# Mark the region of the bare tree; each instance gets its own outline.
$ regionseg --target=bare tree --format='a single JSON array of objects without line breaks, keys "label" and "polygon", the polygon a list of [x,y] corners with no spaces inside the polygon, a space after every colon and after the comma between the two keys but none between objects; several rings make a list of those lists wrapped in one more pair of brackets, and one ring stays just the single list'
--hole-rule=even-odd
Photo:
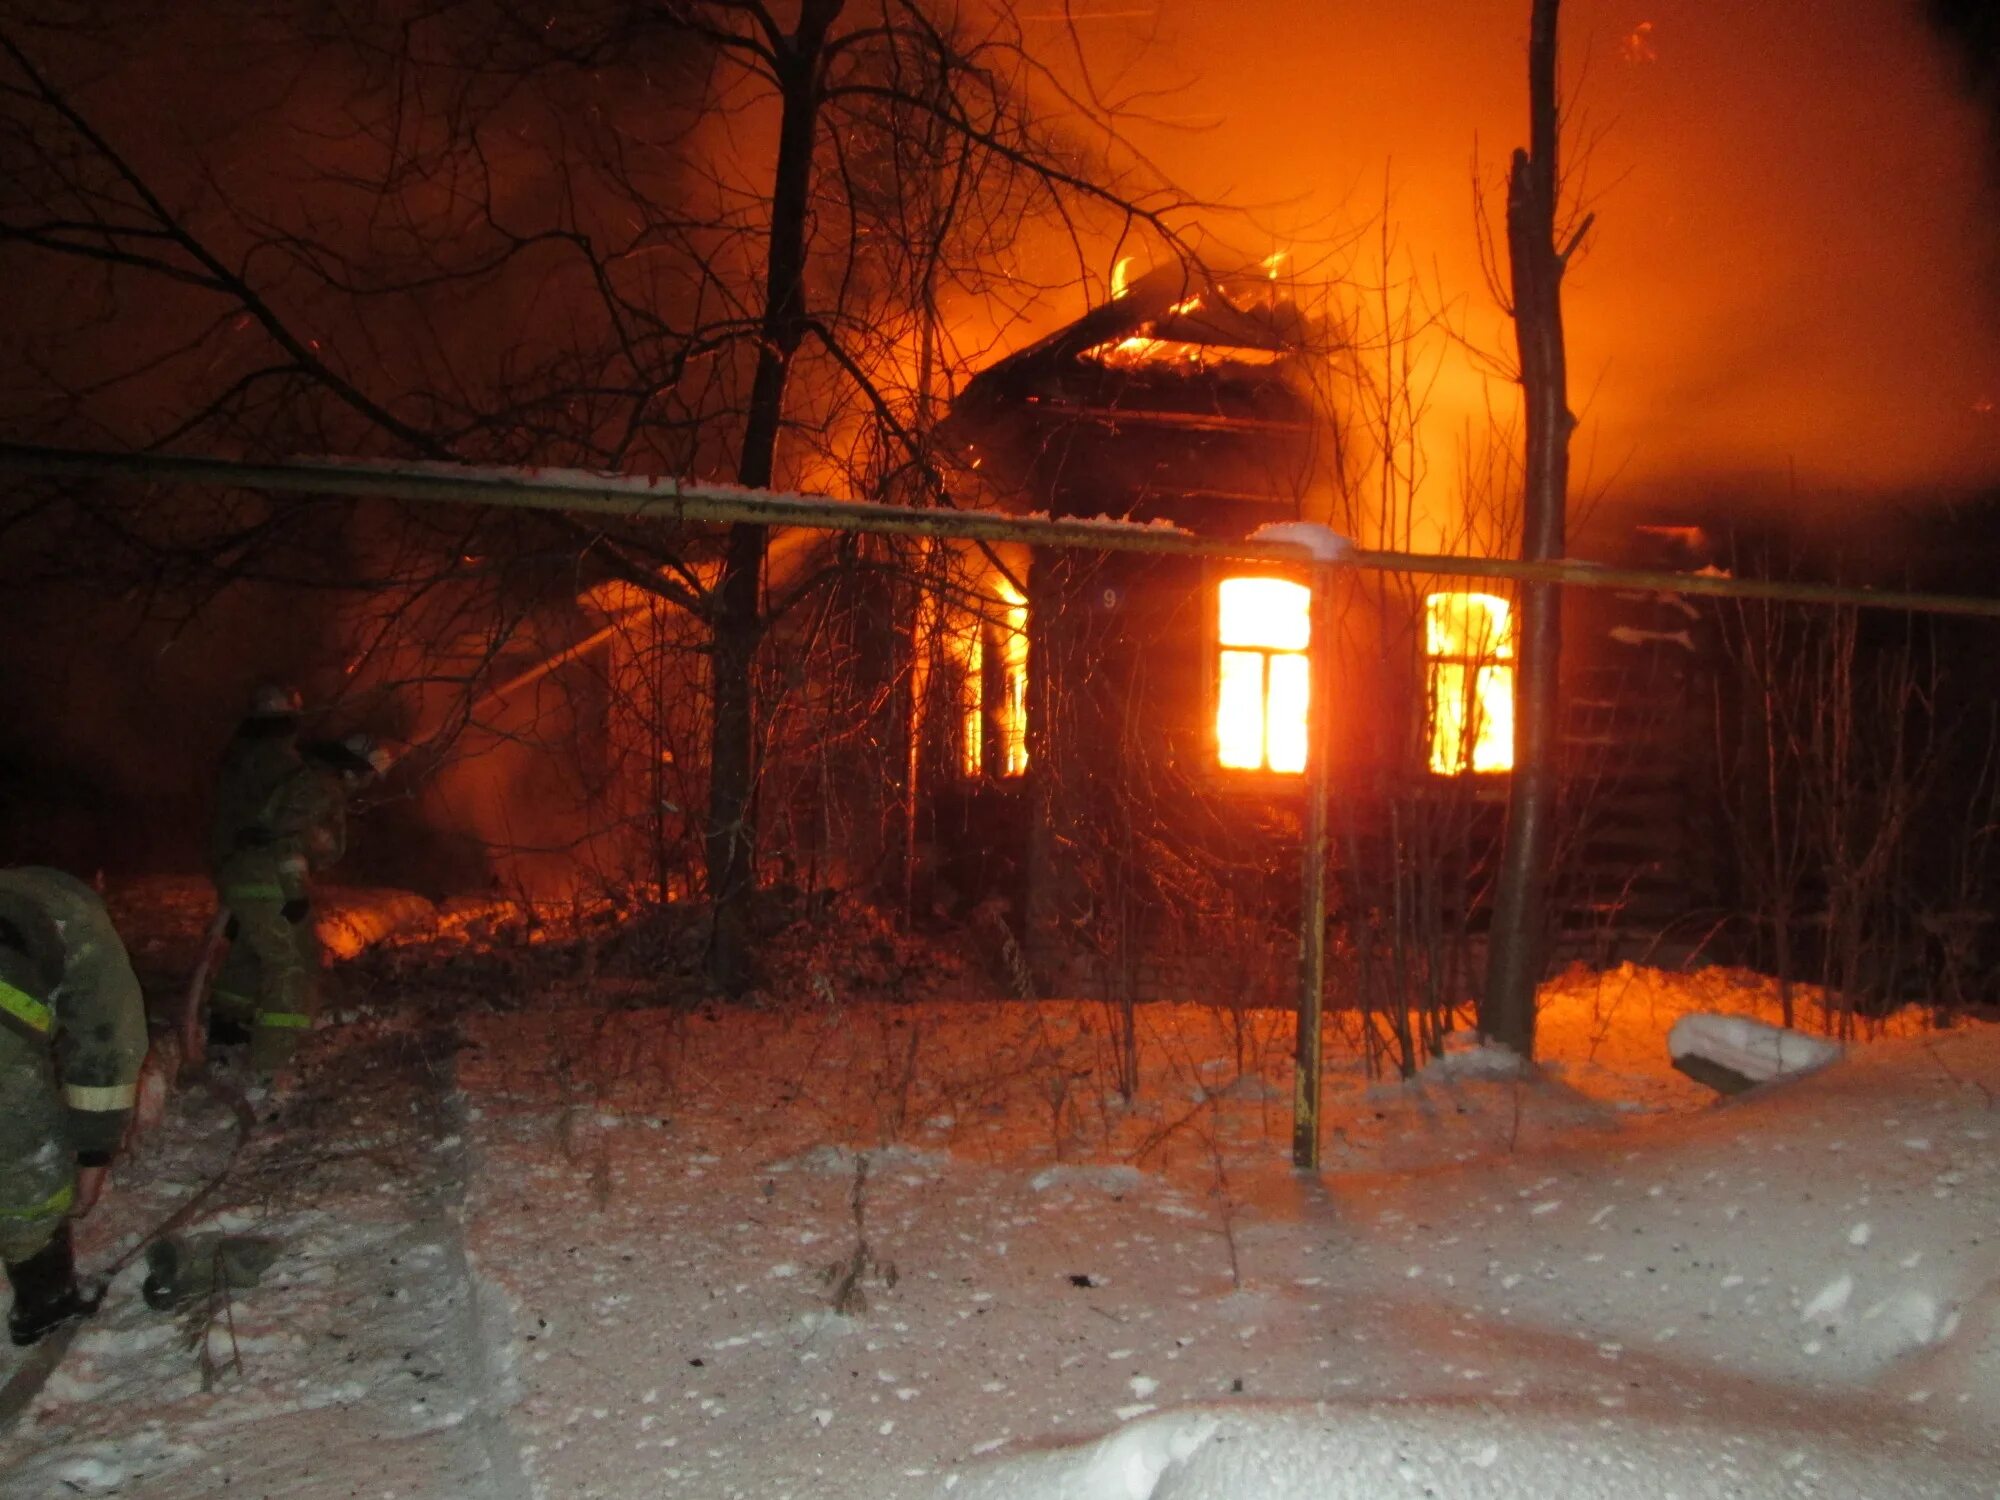
[{"label": "bare tree", "polygon": [[[988,300],[987,326],[1002,328],[1046,289],[1088,276],[1098,244],[1139,227],[1171,239],[1172,195],[1127,187],[1101,148],[1083,152],[1042,117],[1081,109],[1036,62],[1006,6],[972,24],[909,0],[808,0],[785,10],[746,0],[567,6],[559,17],[507,0],[448,7],[268,1],[227,38],[190,11],[13,13],[1,26],[0,257],[20,282],[60,290],[61,315],[36,312],[16,326],[4,418],[16,433],[265,453],[307,450],[698,474],[929,504],[944,499],[930,428],[941,396],[978,348],[950,335],[942,307]],[[768,534],[482,517],[448,524],[385,506],[370,559],[394,555],[398,568],[353,567],[339,580],[372,591],[371,628],[393,635],[416,616],[395,597],[467,600],[532,573],[542,613],[558,620],[601,584],[636,591],[691,619],[707,641],[704,868],[715,915],[709,973],[731,991],[748,985],[763,723],[756,664],[776,621],[823,598],[829,571],[806,550],[774,573]],[[111,588],[112,558],[188,594],[257,571],[300,580],[329,506],[236,498],[176,511],[89,496],[81,511],[102,546],[87,571]],[[126,85],[177,54],[223,68],[234,45],[283,78],[237,108],[208,100],[175,139],[132,114]],[[519,641],[503,623],[454,673],[472,704]]]},{"label": "bare tree", "polygon": [[[1533,0],[1529,42],[1530,148],[1513,154],[1507,204],[1507,238],[1512,276],[1511,313],[1515,322],[1526,426],[1523,558],[1550,561],[1563,555],[1568,491],[1568,443],[1576,421],[1569,409],[1560,286],[1567,263],[1589,228],[1588,216],[1558,245],[1560,105],[1558,91],[1559,0]],[[1493,924],[1491,958],[1479,1016],[1480,1031],[1526,1058],[1533,1055],[1536,993],[1544,960],[1544,914],[1556,835],[1558,780],[1558,681],[1561,652],[1560,589],[1551,583],[1529,583],[1522,588],[1516,690],[1516,752]]]}]

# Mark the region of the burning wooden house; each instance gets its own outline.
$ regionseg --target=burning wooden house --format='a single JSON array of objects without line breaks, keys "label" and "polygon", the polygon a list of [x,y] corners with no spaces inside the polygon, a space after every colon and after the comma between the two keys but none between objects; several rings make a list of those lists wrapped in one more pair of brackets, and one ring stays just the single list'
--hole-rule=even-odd
[{"label": "burning wooden house", "polygon": [[[771,656],[790,705],[766,730],[758,802],[768,829],[766,883],[883,888],[887,869],[915,870],[926,904],[1004,921],[1042,993],[1292,1002],[1297,940],[1300,822],[1309,718],[1322,712],[1333,775],[1337,939],[1362,992],[1381,974],[1443,1002],[1474,983],[1512,758],[1513,608],[1507,593],[1453,579],[1345,572],[1333,603],[1329,701],[1311,703],[1314,616],[1306,580],[1283,569],[1152,554],[951,543],[928,549],[920,604],[879,580],[909,569],[857,570],[840,651],[777,635]],[[946,423],[976,505],[1069,518],[1111,517],[1239,540],[1268,523],[1315,520],[1376,546],[1384,536],[1356,519],[1339,415],[1337,341],[1263,273],[1193,282],[1176,267],[1139,280],[1058,332],[995,363],[967,383]],[[444,667],[440,696],[486,667],[493,684],[470,708],[499,746],[436,780],[441,822],[542,859],[550,890],[583,870],[593,888],[648,884],[665,897],[699,892],[707,703],[701,622],[626,579],[562,580],[532,632],[469,635]],[[1681,600],[1581,592],[1568,603],[1569,782],[1589,816],[1573,822],[1556,924],[1578,939],[1649,938],[1706,898],[1700,798],[1691,796],[1708,719],[1687,710],[1702,688],[1704,620]],[[821,572],[823,539],[801,528],[772,546],[773,576]],[[1678,567],[1691,535],[1636,531],[1625,560]],[[802,610],[777,630],[810,628]],[[539,867],[511,863],[518,884]]]},{"label": "burning wooden house", "polygon": [[[927,625],[938,642],[930,806],[954,887],[1004,900],[1018,922],[1031,970],[1049,992],[1279,999],[1294,976],[1298,830],[1309,715],[1310,589],[1285,570],[1128,553],[1089,556],[996,549],[961,556],[961,580],[941,590]],[[1319,520],[1349,533],[1333,341],[1263,274],[1196,282],[1176,266],[1121,288],[1113,300],[975,376],[954,405],[949,427],[984,491],[979,503],[1017,511],[1162,523],[1207,536],[1242,538],[1268,522]],[[1433,990],[1462,988],[1477,949],[1512,760],[1513,612],[1508,594],[1448,580],[1368,573],[1341,584],[1326,731],[1334,768],[1337,902],[1347,942],[1414,971]],[[1570,600],[1570,784],[1597,788],[1569,844],[1559,925],[1573,934],[1654,934],[1702,898],[1701,841],[1685,790],[1700,752],[1685,703],[1701,687],[1700,619],[1678,601],[1649,597]],[[1687,538],[1638,532],[1630,561],[1676,561],[1646,554]]]}]

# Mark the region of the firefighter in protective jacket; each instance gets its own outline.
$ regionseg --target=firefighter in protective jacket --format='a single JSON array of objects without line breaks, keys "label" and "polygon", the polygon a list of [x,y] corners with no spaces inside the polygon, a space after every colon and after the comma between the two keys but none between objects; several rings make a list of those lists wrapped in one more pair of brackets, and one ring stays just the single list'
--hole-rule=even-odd
[{"label": "firefighter in protective jacket", "polygon": [[356,733],[337,741],[313,741],[300,747],[304,771],[285,780],[266,807],[265,819],[286,852],[288,891],[296,887],[297,893],[285,910],[306,970],[304,1027],[271,1027],[260,1012],[252,1043],[252,1066],[268,1072],[288,1063],[303,1029],[308,1029],[317,1011],[320,955],[306,879],[340,861],[347,849],[347,806],[351,795],[386,773],[391,758],[369,735]]},{"label": "firefighter in protective jacket", "polygon": [[301,703],[295,690],[269,686],[258,689],[250,709],[226,748],[221,765],[209,854],[220,903],[229,914],[230,949],[217,975],[211,998],[211,1038],[218,1041],[253,1040],[253,1063],[290,1054],[273,1034],[300,1032],[311,1025],[317,956],[312,938],[304,855],[281,823],[301,781],[310,776],[297,744]]},{"label": "firefighter in protective jacket", "polygon": [[0,1252],[14,1295],[8,1329],[15,1345],[31,1344],[62,1322],[90,1310],[76,1280],[68,1218],[91,1207],[130,1117],[147,1040],[141,992],[127,955],[97,894],[81,882],[59,870],[26,867],[0,870]]},{"label": "firefighter in protective jacket", "polygon": [[296,739],[298,699],[282,690],[264,690],[225,756],[214,845],[217,886],[232,920],[234,941],[215,983],[212,1012],[223,1027],[250,1025],[252,1067],[267,1073],[285,1065],[316,1015],[319,961],[309,890],[309,876],[335,863],[346,851],[345,811],[348,794],[386,770],[389,757],[365,734],[300,748]]}]

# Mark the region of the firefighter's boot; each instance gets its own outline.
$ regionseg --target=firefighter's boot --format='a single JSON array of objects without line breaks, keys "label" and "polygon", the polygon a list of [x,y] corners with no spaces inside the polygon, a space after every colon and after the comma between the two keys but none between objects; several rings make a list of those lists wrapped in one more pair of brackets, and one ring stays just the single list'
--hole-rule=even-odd
[{"label": "firefighter's boot", "polygon": [[34,1344],[64,1322],[94,1312],[95,1304],[78,1285],[69,1225],[63,1225],[48,1245],[24,1261],[7,1263],[6,1272],[15,1294],[8,1322],[10,1339],[17,1348]]},{"label": "firefighter's boot", "polygon": [[146,1258],[148,1272],[142,1287],[142,1297],[149,1307],[157,1311],[173,1311],[193,1299],[193,1295],[185,1285],[184,1266],[179,1241],[163,1237],[147,1247]]}]

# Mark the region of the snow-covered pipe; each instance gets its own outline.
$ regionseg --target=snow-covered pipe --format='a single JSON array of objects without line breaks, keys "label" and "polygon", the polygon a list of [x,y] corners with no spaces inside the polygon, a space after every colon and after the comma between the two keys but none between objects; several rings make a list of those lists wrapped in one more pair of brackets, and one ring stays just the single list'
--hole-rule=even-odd
[{"label": "snow-covered pipe", "polygon": [[[1309,566],[1324,559],[1324,548],[1294,540],[1209,538],[1163,522],[1142,523],[1107,517],[1079,519],[954,509],[922,509],[753,489],[661,476],[608,476],[573,470],[327,459],[256,463],[205,457],[125,453],[0,443],[0,470],[55,476],[121,478],[160,483],[193,483],[303,493],[391,497],[412,501],[558,511],[699,524],[749,524],[996,541]],[[1736,578],[1713,570],[1693,573],[1615,568],[1583,560],[1530,561],[1353,548],[1342,565],[1367,570],[1526,581],[1662,593],[1882,608],[1924,613],[2000,618],[2000,599],[1824,584]]]}]

